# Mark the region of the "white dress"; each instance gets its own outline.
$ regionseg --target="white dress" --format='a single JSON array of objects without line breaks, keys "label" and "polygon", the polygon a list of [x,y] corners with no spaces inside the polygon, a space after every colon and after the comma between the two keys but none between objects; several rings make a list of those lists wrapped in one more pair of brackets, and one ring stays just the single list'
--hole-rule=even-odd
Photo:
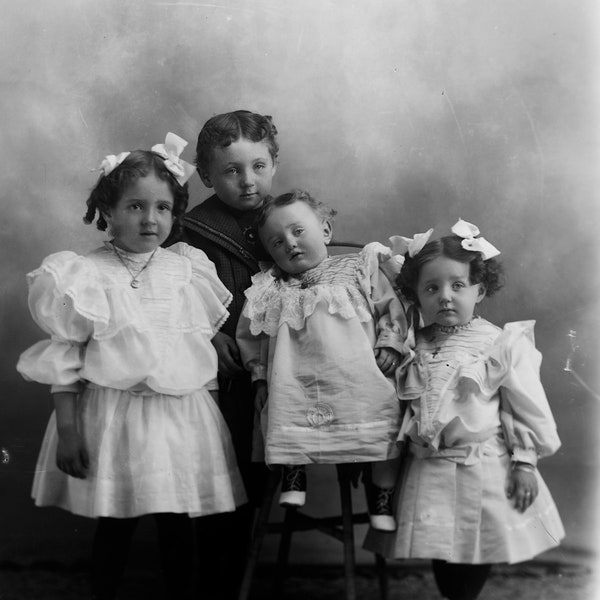
[{"label": "white dress", "polygon": [[399,437],[408,446],[397,491],[397,531],[392,533],[369,531],[364,547],[391,558],[424,558],[471,564],[525,561],[559,544],[564,535],[562,523],[547,487],[536,470],[539,495],[524,513],[518,512],[506,495],[505,487],[513,460],[536,466],[538,458],[552,455],[560,446],[555,424],[539,376],[541,356],[533,344],[533,321],[510,323],[502,330],[483,319],[475,318],[468,327],[451,332],[430,326],[417,334],[416,355],[401,366],[397,373],[400,399],[409,403]]},{"label": "white dress", "polygon": [[380,461],[398,456],[397,439],[400,423],[400,410],[393,379],[384,376],[376,363],[374,348],[390,347],[405,355],[414,342],[405,307],[396,295],[388,277],[393,277],[400,265],[393,260],[389,249],[377,243],[367,245],[360,253],[325,258],[321,264],[297,276],[284,277],[274,268],[254,276],[252,285],[246,292],[247,300],[238,324],[237,339],[246,368],[251,371],[253,380],[264,379],[268,384],[268,402],[262,414],[266,464],[338,463]]},{"label": "white dress", "polygon": [[[86,256],[64,251],[48,256],[39,268],[28,275],[30,310],[35,320],[51,338],[37,343],[21,355],[17,368],[26,379],[52,385],[52,391],[76,391],[79,424],[91,460],[86,479],[70,478],[56,467],[57,430],[54,412],[48,425],[37,464],[32,493],[37,506],[57,506],[86,517],[130,517],[159,512],[187,513],[192,516],[231,511],[246,500],[227,427],[208,390],[216,388],[217,357],[210,340],[229,314],[226,308],[232,296],[216,276],[215,268],[203,252],[181,243],[166,249],[159,248],[139,278],[139,289],[130,286],[131,276],[109,243]],[[148,260],[151,254],[132,254],[117,250],[136,274]]]}]

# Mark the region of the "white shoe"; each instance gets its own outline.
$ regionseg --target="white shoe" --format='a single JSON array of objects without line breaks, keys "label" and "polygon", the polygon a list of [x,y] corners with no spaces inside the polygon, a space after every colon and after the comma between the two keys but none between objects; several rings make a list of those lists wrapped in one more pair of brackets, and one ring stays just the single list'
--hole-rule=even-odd
[{"label": "white shoe", "polygon": [[279,502],[280,506],[287,507],[299,507],[304,506],[306,499],[306,491],[287,491],[280,494]]},{"label": "white shoe", "polygon": [[397,530],[397,525],[395,520],[393,516],[387,515],[376,514],[369,516],[370,522],[371,527],[376,530],[385,531],[391,532]]},{"label": "white shoe", "polygon": [[307,486],[305,465],[293,465],[283,467],[281,486],[281,492],[279,500],[279,505],[287,507],[299,507],[304,506],[306,499],[306,492]]}]

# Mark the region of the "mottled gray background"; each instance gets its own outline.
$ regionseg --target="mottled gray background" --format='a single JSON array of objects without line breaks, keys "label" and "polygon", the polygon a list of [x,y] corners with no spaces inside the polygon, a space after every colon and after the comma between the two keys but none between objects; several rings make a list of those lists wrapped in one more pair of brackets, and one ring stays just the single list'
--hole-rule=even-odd
[{"label": "mottled gray background", "polygon": [[[335,237],[363,242],[435,228],[444,235],[459,216],[478,225],[486,237],[501,249],[509,277],[507,288],[485,306],[483,314],[498,323],[535,318],[537,343],[544,355],[542,375],[564,444],[559,452],[540,466],[555,496],[568,531],[562,553],[597,550],[598,400],[563,370],[569,350],[568,331],[576,329],[579,348],[572,363],[589,385],[598,390],[598,113],[597,12],[594,0],[374,0],[228,0],[213,3],[104,0],[33,0],[0,3],[1,233],[1,362],[0,443],[11,456],[0,468],[0,560],[75,559],[87,553],[93,523],[54,509],[35,509],[29,497],[32,470],[52,403],[45,387],[21,381],[14,368],[19,353],[43,336],[27,312],[25,275],[49,253],[65,249],[86,252],[99,245],[105,236],[82,222],[85,196],[98,175],[89,171],[107,154],[161,142],[170,130],[192,142],[183,157],[192,161],[196,135],[207,117],[240,107],[272,115],[280,133],[281,159],[274,192],[304,185],[339,211]],[[294,545],[292,560],[313,562],[340,561],[338,543],[313,534],[302,534]],[[316,467],[311,473],[309,510],[326,513],[337,510],[333,471]],[[191,185],[193,205],[209,195],[196,176]]]}]

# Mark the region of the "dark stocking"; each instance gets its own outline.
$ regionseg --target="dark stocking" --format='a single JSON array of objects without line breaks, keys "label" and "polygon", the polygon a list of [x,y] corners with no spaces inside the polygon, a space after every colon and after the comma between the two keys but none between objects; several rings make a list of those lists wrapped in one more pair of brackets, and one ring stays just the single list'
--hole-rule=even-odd
[{"label": "dark stocking", "polygon": [[249,503],[237,508],[235,512],[211,515],[195,519],[198,554],[198,568],[199,586],[202,591],[201,600],[233,600],[237,598],[245,564],[248,543],[253,517],[253,508]]},{"label": "dark stocking", "polygon": [[484,586],[488,578],[491,568],[491,564],[460,564],[450,563],[440,560],[432,560],[433,571],[437,586],[444,598],[451,600],[476,600]]},{"label": "dark stocking", "polygon": [[124,571],[128,555],[132,537],[138,522],[138,518],[124,519],[101,517],[98,522],[93,544],[92,561],[92,591],[94,600],[111,600],[116,598],[118,586]]},{"label": "dark stocking", "polygon": [[154,515],[158,534],[158,541],[162,565],[167,592],[167,597],[174,600],[184,600],[191,597],[193,569],[193,543],[192,522],[187,514],[162,513]]}]

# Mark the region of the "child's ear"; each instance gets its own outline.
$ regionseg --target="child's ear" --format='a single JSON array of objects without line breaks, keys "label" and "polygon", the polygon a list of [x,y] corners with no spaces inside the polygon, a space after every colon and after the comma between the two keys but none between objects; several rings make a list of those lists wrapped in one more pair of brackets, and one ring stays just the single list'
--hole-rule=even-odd
[{"label": "child's ear", "polygon": [[478,295],[475,303],[479,303],[482,299],[483,300],[486,294],[486,286],[481,283],[477,285],[479,286]]},{"label": "child's ear", "polygon": [[197,171],[202,181],[207,188],[212,188],[213,186],[209,175],[208,172],[198,169]]},{"label": "child's ear", "polygon": [[322,225],[325,244],[327,245],[331,242],[332,238],[332,227],[330,222],[326,220],[323,220]]}]

